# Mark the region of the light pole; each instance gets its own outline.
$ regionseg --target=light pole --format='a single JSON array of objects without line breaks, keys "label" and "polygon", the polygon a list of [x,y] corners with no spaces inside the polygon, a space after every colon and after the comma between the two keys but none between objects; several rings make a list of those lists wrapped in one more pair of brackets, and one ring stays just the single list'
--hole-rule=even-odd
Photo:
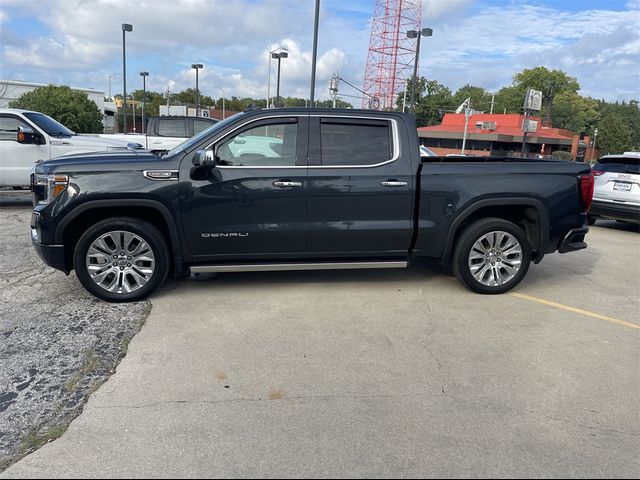
[{"label": "light pole", "polygon": [[319,14],[320,6],[320,0],[316,0],[315,8],[314,29],[313,51],[312,56],[311,84],[310,91],[310,105],[313,109],[315,105],[315,88],[316,66],[317,53],[318,35]]},{"label": "light pole", "polygon": [[415,54],[414,67],[413,82],[411,100],[411,106],[412,112],[415,116],[415,100],[417,85],[417,71],[420,48],[420,42],[422,36],[428,37],[432,36],[433,32],[432,28],[424,28],[419,31],[417,30],[411,30],[407,31],[407,38],[417,38],[416,55]]},{"label": "light pole", "polygon": [[199,104],[199,100],[198,79],[198,75],[199,69],[203,68],[203,64],[192,64],[191,67],[192,68],[196,70],[196,116],[199,117],[199,108],[200,110]]},{"label": "light pole", "polygon": [[115,77],[122,75],[118,73],[116,74],[112,74],[108,75],[108,97],[110,102],[113,101],[113,100],[111,92],[111,80],[114,76]]},{"label": "light pole", "polygon": [[122,25],[122,33],[123,55],[123,113],[123,133],[127,134],[126,133],[127,121],[127,104],[126,81],[126,57],[125,34],[127,32],[133,32],[133,25],[124,23]]},{"label": "light pole", "polygon": [[288,58],[288,53],[286,52],[281,52],[279,53],[272,53],[272,58],[276,58],[278,60],[277,83],[277,85],[276,106],[280,106],[280,79],[281,59],[284,58]]},{"label": "light pole", "polygon": [[142,117],[142,134],[146,134],[146,81],[146,77],[149,76],[149,72],[145,71],[141,72],[140,71],[140,76],[142,76],[143,80],[143,84]]},{"label": "light pole", "polygon": [[222,92],[223,108],[222,107],[223,112],[222,114],[223,118],[222,118],[224,121],[225,117],[225,91],[220,87],[212,87],[219,90]]},{"label": "light pole", "polygon": [[267,103],[267,108],[270,108],[271,104],[270,90],[271,76],[271,71],[272,55],[277,52],[281,50],[286,51],[288,51],[288,49],[284,47],[279,47],[269,52],[268,77],[268,82]]}]

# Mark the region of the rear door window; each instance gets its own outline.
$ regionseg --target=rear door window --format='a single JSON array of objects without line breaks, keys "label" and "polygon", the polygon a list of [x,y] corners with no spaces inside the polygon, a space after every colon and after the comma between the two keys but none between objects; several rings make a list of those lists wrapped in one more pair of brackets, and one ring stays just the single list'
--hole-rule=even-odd
[{"label": "rear door window", "polygon": [[374,165],[386,162],[392,159],[392,139],[390,122],[385,120],[366,120],[331,118],[322,118],[320,124],[322,165],[329,166],[361,166]]}]

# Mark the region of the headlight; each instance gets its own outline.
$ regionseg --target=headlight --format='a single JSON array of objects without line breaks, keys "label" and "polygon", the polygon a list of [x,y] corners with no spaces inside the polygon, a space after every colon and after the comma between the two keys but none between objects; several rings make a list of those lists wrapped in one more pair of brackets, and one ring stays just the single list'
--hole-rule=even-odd
[{"label": "headlight", "polygon": [[33,179],[32,186],[32,191],[34,192],[38,204],[47,204],[57,197],[68,188],[69,181],[67,175],[39,175],[35,174]]}]

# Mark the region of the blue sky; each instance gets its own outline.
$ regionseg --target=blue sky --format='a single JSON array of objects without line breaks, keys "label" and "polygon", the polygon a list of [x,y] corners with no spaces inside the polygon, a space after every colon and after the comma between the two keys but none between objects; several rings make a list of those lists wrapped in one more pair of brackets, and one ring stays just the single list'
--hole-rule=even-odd
[{"label": "blue sky", "polygon": [[[30,0],[0,0],[0,78],[68,85],[108,90],[108,77],[113,74],[112,92],[121,92],[121,22],[134,24],[134,31],[127,34],[128,90],[142,87],[138,71],[149,70],[148,85],[149,89],[178,91],[194,85],[194,73],[189,66],[196,61],[205,65],[199,76],[202,93],[218,97],[222,88],[227,96],[267,96],[268,50],[283,45],[289,49],[289,58],[282,61],[282,95],[307,97],[309,88],[314,0]],[[584,95],[613,100],[640,98],[640,1],[428,0],[423,1],[422,25],[434,28],[434,36],[423,41],[420,59],[420,74],[443,83],[454,90],[467,83],[494,90],[510,84],[516,72],[539,65],[561,69],[578,78]],[[328,98],[327,81],[334,72],[362,88],[374,0],[322,0],[317,83],[317,97]],[[343,84],[343,94],[358,94]]]}]

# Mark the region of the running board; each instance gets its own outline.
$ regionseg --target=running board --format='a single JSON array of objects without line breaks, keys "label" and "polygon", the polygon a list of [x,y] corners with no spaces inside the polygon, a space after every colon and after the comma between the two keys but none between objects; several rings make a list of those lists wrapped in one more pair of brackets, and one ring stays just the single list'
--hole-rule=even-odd
[{"label": "running board", "polygon": [[405,268],[409,265],[407,261],[378,261],[376,262],[329,262],[307,263],[276,263],[254,264],[227,264],[194,266],[190,267],[190,273],[196,273],[231,272],[274,271],[309,270],[328,270],[351,269],[378,269]]}]

